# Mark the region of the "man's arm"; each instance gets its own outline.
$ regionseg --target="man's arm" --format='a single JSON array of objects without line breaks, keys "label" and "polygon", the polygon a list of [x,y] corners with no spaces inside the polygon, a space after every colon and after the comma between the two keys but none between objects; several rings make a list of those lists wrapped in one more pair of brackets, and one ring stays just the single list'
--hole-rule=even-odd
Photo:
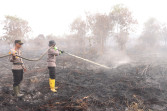
[{"label": "man's arm", "polygon": [[57,56],[61,53],[57,50],[59,49],[51,49],[50,48],[49,53],[54,55]]},{"label": "man's arm", "polygon": [[[26,67],[25,66],[22,58],[20,58],[20,60],[22,64],[23,69],[26,73]],[[20,54],[21,56],[21,51]]]},{"label": "man's arm", "polygon": [[14,62],[15,58],[15,53],[16,53],[12,48],[9,52],[9,54],[11,54],[9,57],[10,62]]}]

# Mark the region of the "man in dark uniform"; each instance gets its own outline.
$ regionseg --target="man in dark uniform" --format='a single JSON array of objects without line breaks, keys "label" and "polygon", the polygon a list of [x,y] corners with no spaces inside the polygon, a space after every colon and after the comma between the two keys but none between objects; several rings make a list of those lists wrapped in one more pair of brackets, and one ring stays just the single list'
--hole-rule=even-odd
[{"label": "man in dark uniform", "polygon": [[22,47],[23,43],[22,44],[21,40],[15,40],[14,46],[15,47],[11,49],[9,53],[9,54],[13,54],[10,56],[10,62],[12,62],[12,66],[13,78],[14,83],[13,84],[13,88],[14,94],[16,97],[20,97],[24,95],[20,93],[20,84],[23,78],[23,72],[27,70],[26,69],[23,63],[22,58],[21,58],[17,56],[21,56],[21,53],[20,48]]}]

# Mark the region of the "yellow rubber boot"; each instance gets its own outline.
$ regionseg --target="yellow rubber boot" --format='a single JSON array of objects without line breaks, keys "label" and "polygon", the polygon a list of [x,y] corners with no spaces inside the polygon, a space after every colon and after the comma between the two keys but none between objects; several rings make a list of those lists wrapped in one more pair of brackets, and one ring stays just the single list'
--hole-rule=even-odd
[{"label": "yellow rubber boot", "polygon": [[49,79],[50,88],[52,92],[56,93],[57,91],[55,88],[55,79]]}]

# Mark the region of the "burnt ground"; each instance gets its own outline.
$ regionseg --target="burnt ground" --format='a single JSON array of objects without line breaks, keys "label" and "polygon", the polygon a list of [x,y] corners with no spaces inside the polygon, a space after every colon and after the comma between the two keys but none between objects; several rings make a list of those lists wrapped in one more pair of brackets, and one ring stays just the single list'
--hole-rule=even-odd
[{"label": "burnt ground", "polygon": [[58,93],[54,93],[50,92],[48,82],[48,71],[46,67],[45,60],[40,61],[32,64],[31,62],[26,62],[30,71],[26,72],[24,76],[24,80],[22,84],[22,92],[25,93],[25,96],[21,98],[17,98],[13,97],[12,86],[12,75],[10,70],[5,59],[0,61],[2,62],[0,77],[1,75],[0,86],[0,111],[167,111],[167,93],[166,86],[167,88],[166,74],[167,70],[166,65],[160,64],[156,65],[150,64],[125,64],[111,70],[101,69],[98,67],[93,68],[93,66],[71,58],[63,59],[59,58],[56,70],[56,84],[59,88]]}]

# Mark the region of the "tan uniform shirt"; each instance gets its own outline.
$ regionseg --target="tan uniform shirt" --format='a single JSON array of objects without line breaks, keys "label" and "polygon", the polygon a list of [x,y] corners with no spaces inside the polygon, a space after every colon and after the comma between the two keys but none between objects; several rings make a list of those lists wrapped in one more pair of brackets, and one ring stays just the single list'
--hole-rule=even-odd
[{"label": "tan uniform shirt", "polygon": [[17,54],[19,56],[21,56],[21,51],[19,50],[16,51],[15,48],[11,49],[9,53],[12,53],[10,54],[15,53],[16,56],[11,55],[9,59],[11,60],[9,61],[13,63],[12,68],[14,70],[20,70],[24,68],[25,68],[24,64],[22,60],[22,58],[18,57],[17,58]]},{"label": "tan uniform shirt", "polygon": [[53,48],[52,48],[48,50],[48,58],[47,59],[48,67],[56,67],[56,56],[58,56],[60,54],[58,50],[56,50]]}]

